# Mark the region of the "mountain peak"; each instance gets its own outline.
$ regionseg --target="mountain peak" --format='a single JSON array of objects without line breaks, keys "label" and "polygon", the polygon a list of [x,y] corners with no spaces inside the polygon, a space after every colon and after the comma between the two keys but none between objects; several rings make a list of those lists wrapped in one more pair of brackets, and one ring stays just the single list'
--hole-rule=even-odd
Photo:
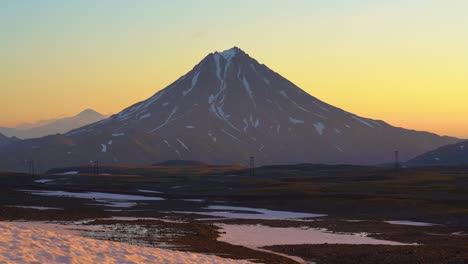
[{"label": "mountain peak", "polygon": [[245,52],[236,46],[235,46],[231,48],[223,51],[221,52],[217,52],[213,53],[216,55],[217,54],[221,55],[224,59],[229,60],[230,60],[239,54],[245,54]]},{"label": "mountain peak", "polygon": [[102,115],[96,111],[92,109],[86,109],[82,111],[78,114],[78,116],[87,115]]}]

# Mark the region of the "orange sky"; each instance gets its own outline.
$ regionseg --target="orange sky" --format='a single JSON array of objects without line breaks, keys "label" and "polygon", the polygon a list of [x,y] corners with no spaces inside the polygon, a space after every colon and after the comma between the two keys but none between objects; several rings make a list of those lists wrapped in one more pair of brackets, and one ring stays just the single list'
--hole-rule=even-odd
[{"label": "orange sky", "polygon": [[11,126],[24,122],[76,114],[86,108],[92,108],[104,114],[115,113],[136,102],[147,98],[187,72],[207,54],[237,46],[313,95],[326,102],[361,116],[384,120],[393,125],[468,138],[467,105],[468,91],[468,18],[465,13],[468,8],[468,2],[456,0],[450,2],[429,0],[359,1],[332,0],[325,2],[294,0],[287,3],[280,1],[250,1],[222,2],[176,1],[164,4],[158,1],[104,1],[55,2],[53,1],[0,3],[0,84],[2,95],[0,107],[0,126]]}]

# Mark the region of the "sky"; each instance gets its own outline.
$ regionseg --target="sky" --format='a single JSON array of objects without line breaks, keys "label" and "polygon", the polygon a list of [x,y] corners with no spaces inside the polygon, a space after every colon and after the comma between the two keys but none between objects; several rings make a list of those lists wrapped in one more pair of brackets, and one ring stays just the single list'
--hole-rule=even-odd
[{"label": "sky", "polygon": [[238,47],[314,96],[328,103],[361,116],[382,120],[396,126],[454,136],[468,138],[468,23],[468,1],[464,0],[246,0],[227,1],[195,0],[150,1],[146,0],[65,0],[16,0],[0,2],[0,126],[13,126],[25,122],[74,115],[89,107],[105,114],[116,113],[130,105],[146,99],[192,69],[208,53]]}]

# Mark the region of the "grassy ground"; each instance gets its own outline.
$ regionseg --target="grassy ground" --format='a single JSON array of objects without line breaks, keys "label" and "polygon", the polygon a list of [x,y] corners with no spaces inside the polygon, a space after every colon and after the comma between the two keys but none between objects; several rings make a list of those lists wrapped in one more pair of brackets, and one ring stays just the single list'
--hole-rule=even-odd
[{"label": "grassy ground", "polygon": [[[227,204],[281,210],[327,214],[323,221],[307,222],[308,227],[327,229],[340,232],[370,232],[377,238],[405,242],[425,244],[416,248],[410,247],[324,245],[276,246],[269,249],[324,263],[467,263],[468,227],[468,167],[438,167],[400,170],[372,167],[350,166],[298,165],[294,166],[275,166],[256,168],[254,177],[249,175],[249,170],[241,167],[212,167],[208,166],[187,168],[171,167],[100,167],[101,175],[84,174],[80,175],[38,175],[33,177],[24,174],[0,173],[0,220],[71,220],[103,218],[118,215],[145,217],[164,217],[163,211],[197,211],[222,200]],[[217,228],[208,221],[196,222],[194,216],[169,214],[169,216],[188,220],[189,224],[179,225],[178,229],[187,231],[182,238],[167,241],[193,251],[206,252],[243,258],[255,257],[267,263],[290,263],[287,259],[216,241]],[[32,195],[20,190],[34,190],[93,191],[132,194],[140,194],[139,189],[159,191],[164,194],[144,194],[164,197],[166,201],[144,202],[130,211],[110,212],[90,204],[88,200],[59,197],[48,197]],[[441,226],[427,227],[411,227],[386,224],[382,220],[409,220],[436,223]],[[298,224],[290,221],[224,220],[229,223],[242,224],[261,224],[273,226],[294,226]],[[65,210],[47,210],[43,211],[11,207],[13,205],[59,207]],[[88,168],[65,168],[52,171],[56,173],[78,170],[87,173],[93,172]],[[198,203],[184,201],[179,199],[204,199],[207,201]],[[34,182],[40,179],[55,179],[48,183]],[[359,222],[349,222],[345,219],[364,220]]]}]

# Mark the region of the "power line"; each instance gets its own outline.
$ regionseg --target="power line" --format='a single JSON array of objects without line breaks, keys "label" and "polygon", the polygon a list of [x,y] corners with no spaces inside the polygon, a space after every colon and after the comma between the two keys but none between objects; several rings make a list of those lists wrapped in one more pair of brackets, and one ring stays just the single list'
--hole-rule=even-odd
[{"label": "power line", "polygon": [[397,149],[394,153],[395,163],[395,169],[397,169],[397,171],[400,167],[399,152]]}]

